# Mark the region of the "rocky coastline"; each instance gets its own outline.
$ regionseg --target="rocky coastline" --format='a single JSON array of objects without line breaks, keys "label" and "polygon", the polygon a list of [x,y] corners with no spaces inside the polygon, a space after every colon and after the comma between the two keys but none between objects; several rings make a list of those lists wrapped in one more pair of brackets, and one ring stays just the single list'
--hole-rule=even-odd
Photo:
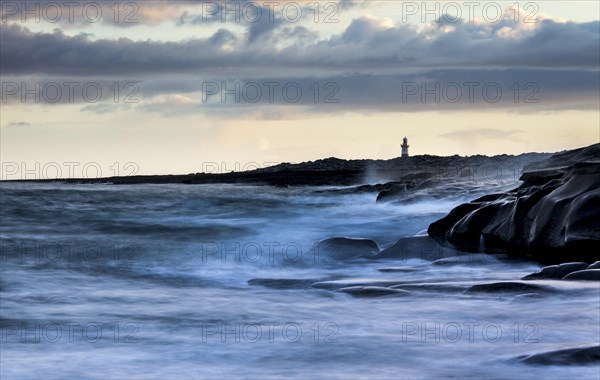
[{"label": "rocky coastline", "polygon": [[443,246],[449,246],[468,252],[505,252],[513,256],[526,257],[547,263],[562,263],[573,261],[593,262],[600,259],[600,144],[557,154],[545,160],[525,166],[521,177],[522,185],[509,191],[487,195],[456,207],[445,217],[431,224],[427,234]]},{"label": "rocky coastline", "polygon": [[436,156],[426,155],[386,160],[346,160],[331,158],[297,164],[286,163],[244,172],[216,173],[192,173],[184,175],[149,175],[118,177],[40,180],[34,182],[57,182],[77,184],[108,183],[118,185],[147,184],[239,184],[283,187],[302,186],[321,187],[310,191],[335,194],[362,193],[373,194],[376,202],[406,205],[424,201],[448,201],[455,202],[470,198],[475,200],[457,206],[447,215],[429,226],[427,233],[431,239],[406,237],[400,239],[398,243],[371,256],[381,258],[402,255],[427,255],[436,259],[444,259],[466,253],[501,254],[551,264],[574,262],[592,263],[600,259],[600,148],[600,143],[586,147],[554,154],[544,153],[529,153],[518,155],[481,156]]}]

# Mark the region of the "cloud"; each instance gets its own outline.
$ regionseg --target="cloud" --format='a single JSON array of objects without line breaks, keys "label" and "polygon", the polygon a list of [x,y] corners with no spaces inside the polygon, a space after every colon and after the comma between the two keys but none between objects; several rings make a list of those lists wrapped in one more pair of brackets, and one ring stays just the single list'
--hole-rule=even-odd
[{"label": "cloud", "polygon": [[[302,47],[279,48],[266,44],[257,48],[252,44],[270,30],[273,34],[270,38],[276,38],[277,25],[258,25],[251,28],[250,38],[242,38],[224,27],[209,38],[199,38],[177,42],[135,41],[126,38],[93,40],[86,35],[68,36],[58,29],[51,33],[34,33],[18,25],[1,25],[2,58],[0,59],[2,74],[37,74],[106,75],[173,73],[173,72],[204,73],[243,70],[247,72],[263,73],[271,68],[290,68],[296,72],[335,72],[451,68],[570,68],[597,69],[599,60],[600,22],[578,23],[543,20],[533,28],[525,29],[516,23],[479,24],[458,22],[449,30],[442,24],[432,23],[431,27],[420,31],[408,25],[394,23],[390,20],[364,16],[353,21],[343,33],[319,40],[315,34],[309,44],[304,33]],[[507,26],[523,32],[515,36],[505,37]],[[286,38],[295,38],[288,33]]]},{"label": "cloud", "polygon": [[242,8],[244,2],[237,1],[235,2],[229,2],[233,7],[227,8],[235,11],[231,14],[223,9],[225,5],[229,6],[227,1],[217,7],[218,3],[214,3],[203,8],[200,13],[195,14],[187,11],[182,14],[177,20],[176,25],[180,27],[191,25],[195,26],[220,23],[223,24],[238,24],[246,27],[247,32],[246,39],[250,44],[256,41],[263,35],[267,35],[285,23],[281,15],[268,6],[260,6],[260,3],[252,2],[247,2],[252,7]]},{"label": "cloud", "polygon": [[[117,80],[89,78],[73,86],[73,98],[66,83],[70,79],[59,76],[46,76],[35,79],[12,76],[3,78],[3,90],[1,95],[6,104],[31,103],[35,102],[58,104],[74,103],[87,105],[84,110],[108,112],[119,105],[126,105],[133,109],[172,115],[189,113],[228,112],[240,116],[252,109],[287,106],[323,113],[364,111],[399,112],[490,110],[509,112],[539,112],[561,110],[596,110],[600,98],[598,73],[592,70],[558,69],[536,70],[530,69],[484,70],[452,69],[399,74],[348,74],[324,76],[296,76],[231,77],[173,74],[148,78],[124,78]],[[32,93],[22,94],[21,89],[33,90],[39,88],[37,99]],[[62,96],[56,100],[55,94],[58,83]]]},{"label": "cloud", "polygon": [[[335,112],[347,110],[374,110],[390,112],[407,112],[472,109],[500,109],[507,110],[598,109],[600,22],[576,23],[542,17],[538,23],[515,22],[507,15],[498,23],[437,21],[421,29],[386,18],[366,15],[355,19],[340,33],[324,37],[304,26],[279,23],[249,25],[241,32],[224,26],[206,37],[185,39],[177,42],[135,41],[127,38],[93,39],[84,34],[70,36],[59,30],[36,33],[14,23],[0,26],[1,57],[0,70],[4,80],[31,86],[36,82],[43,86],[54,81],[94,81],[100,84],[105,95],[103,101],[111,100],[110,84],[134,82],[139,87],[139,106],[172,114],[175,107],[182,112],[205,112],[209,109],[234,109],[277,105],[302,106],[315,112]],[[272,99],[265,95],[257,101],[198,102],[205,82],[246,84],[276,82],[281,85]],[[289,83],[299,84],[303,95],[297,102],[290,102],[279,90]],[[85,97],[76,92],[73,102],[86,102]],[[21,98],[17,91],[8,102],[18,103]],[[192,99],[186,104],[179,104],[177,96]],[[326,102],[328,95],[338,102]],[[3,82],[3,98],[8,93]],[[106,106],[95,109],[108,112]]]}]

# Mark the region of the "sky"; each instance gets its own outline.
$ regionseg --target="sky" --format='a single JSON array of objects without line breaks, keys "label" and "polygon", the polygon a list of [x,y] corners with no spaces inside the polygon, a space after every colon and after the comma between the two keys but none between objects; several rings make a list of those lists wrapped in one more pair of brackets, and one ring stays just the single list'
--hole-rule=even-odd
[{"label": "sky", "polygon": [[4,1],[0,2],[0,72],[1,80],[0,145],[1,179],[90,177],[138,174],[169,174],[247,170],[283,162],[304,162],[333,156],[345,159],[387,159],[399,156],[403,136],[408,136],[411,155],[428,154],[436,155],[515,154],[534,151],[555,152],[600,142],[600,7],[597,1],[237,1]]}]

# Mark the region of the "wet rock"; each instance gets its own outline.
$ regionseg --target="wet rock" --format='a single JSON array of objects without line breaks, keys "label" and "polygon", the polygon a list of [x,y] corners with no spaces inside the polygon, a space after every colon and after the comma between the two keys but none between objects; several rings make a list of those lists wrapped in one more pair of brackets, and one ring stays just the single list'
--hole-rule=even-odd
[{"label": "wet rock", "polygon": [[372,286],[353,286],[339,289],[340,291],[359,297],[387,297],[392,296],[396,297],[401,296],[407,296],[411,294],[410,292],[403,290],[397,289],[393,289],[388,287]]},{"label": "wet rock", "polygon": [[600,259],[600,174],[600,143],[588,147],[556,154],[547,160],[525,166],[521,179],[524,183],[516,189],[503,193],[486,196],[456,207],[445,217],[431,224],[427,233],[440,244],[471,252],[507,252],[513,255],[531,257],[541,262],[557,263],[581,261],[589,263]]},{"label": "wet rock", "polygon": [[523,282],[497,282],[495,283],[479,284],[471,286],[470,288],[466,290],[466,293],[497,293],[508,292],[506,293],[515,292],[548,292],[552,291],[552,288],[536,284],[527,283]]},{"label": "wet rock", "polygon": [[565,280],[577,280],[596,281],[600,281],[600,269],[588,269],[584,270],[577,271],[570,273],[563,278]]},{"label": "wet rock", "polygon": [[375,241],[368,239],[361,239],[342,237],[335,237],[333,238],[325,239],[317,243],[315,250],[315,259],[320,262],[347,260],[370,257],[376,255],[379,251],[379,247]]},{"label": "wet rock", "polygon": [[575,347],[545,352],[524,356],[517,357],[519,360],[525,363],[535,365],[581,365],[596,364],[600,363],[600,346],[585,346],[581,347]]},{"label": "wet rock", "polygon": [[522,278],[523,280],[542,279],[561,279],[570,273],[588,268],[588,264],[580,262],[576,262],[574,263],[567,263],[558,265],[548,266],[543,268],[539,271],[526,276]]},{"label": "wet rock", "polygon": [[595,263],[591,264],[586,268],[588,269],[600,269],[600,261],[596,261]]}]

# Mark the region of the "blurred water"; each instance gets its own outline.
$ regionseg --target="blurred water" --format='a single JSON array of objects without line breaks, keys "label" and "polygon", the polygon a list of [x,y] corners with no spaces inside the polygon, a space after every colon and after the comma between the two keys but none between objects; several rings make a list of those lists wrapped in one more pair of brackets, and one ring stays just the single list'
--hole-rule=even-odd
[{"label": "blurred water", "polygon": [[[548,282],[562,291],[544,298],[515,302],[515,295],[470,295],[462,292],[471,284],[500,280],[516,280],[540,267],[532,263],[500,262],[446,266],[436,266],[420,259],[339,261],[325,256],[313,245],[321,239],[336,236],[371,238],[384,248],[402,237],[418,233],[457,204],[458,200],[426,202],[405,206],[375,203],[375,196],[317,193],[311,188],[288,189],[229,185],[140,185],[130,186],[3,183],[0,188],[2,261],[0,285],[0,312],[2,335],[0,376],[4,379],[23,378],[359,378],[600,378],[599,366],[530,366],[514,360],[516,356],[600,341],[600,292],[597,284]],[[310,287],[310,283],[330,280],[364,283],[384,280],[391,283],[438,283],[446,291],[414,291],[409,297],[356,298],[346,293]],[[255,278],[306,280],[262,286],[247,283]],[[378,269],[392,267],[411,271],[382,272]]]}]

